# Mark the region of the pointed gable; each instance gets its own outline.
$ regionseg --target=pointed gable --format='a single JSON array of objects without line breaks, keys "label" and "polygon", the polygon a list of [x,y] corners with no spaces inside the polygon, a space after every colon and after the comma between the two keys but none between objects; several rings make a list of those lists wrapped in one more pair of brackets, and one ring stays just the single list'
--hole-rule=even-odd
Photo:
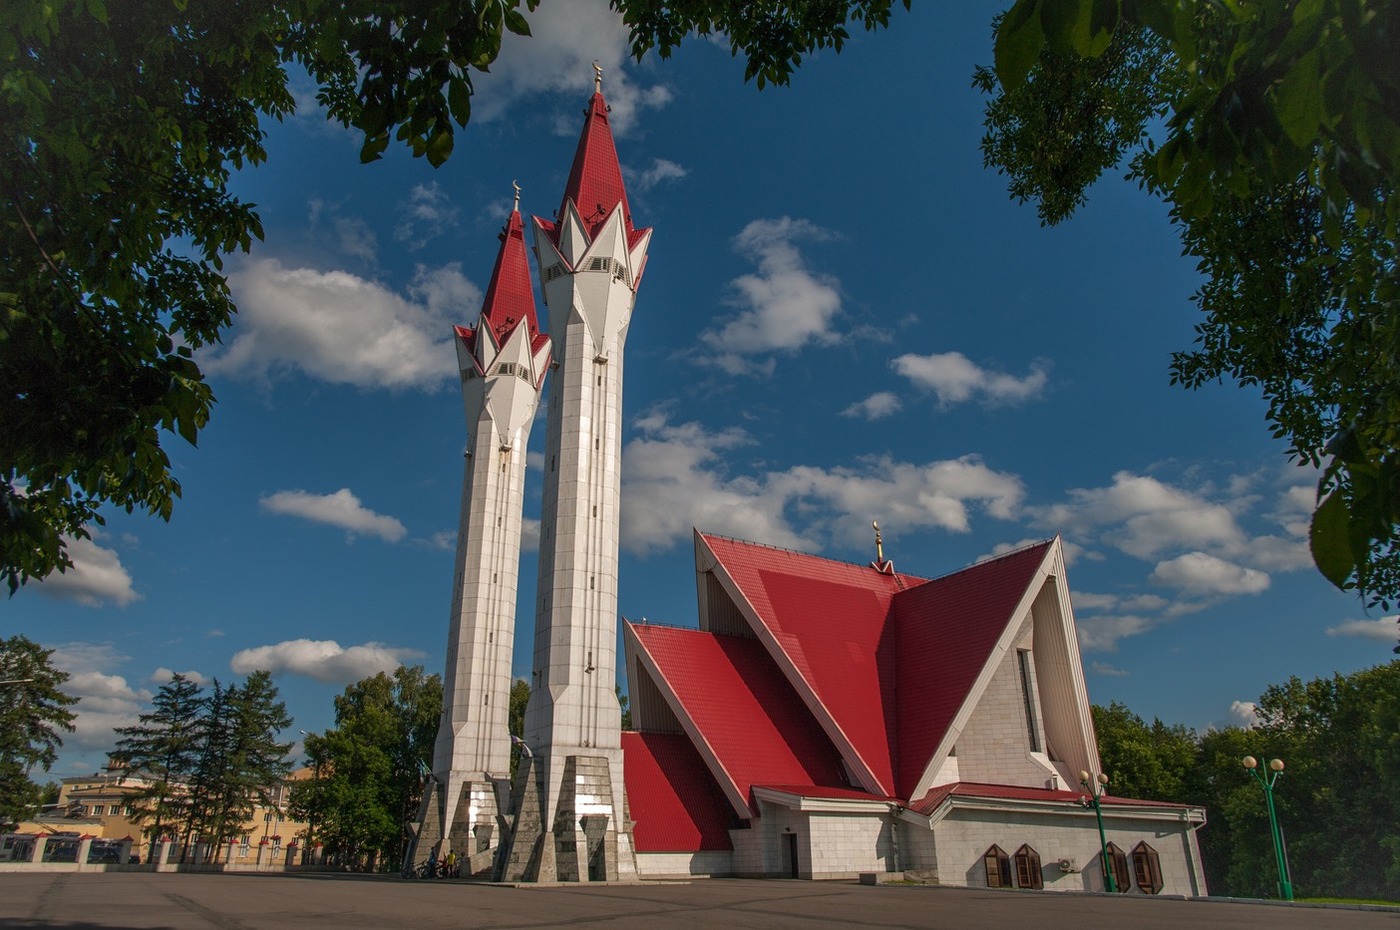
[{"label": "pointed gable", "polygon": [[736,813],[748,817],[752,787],[767,784],[844,786],[839,754],[757,640],[740,637],[625,622],[628,651],[642,662],[732,802]]},{"label": "pointed gable", "polygon": [[513,210],[500,236],[501,243],[486,294],[481,316],[484,322],[492,328],[497,346],[504,344],[521,323],[527,324],[532,349],[541,339],[535,307],[521,216],[518,210]]},{"label": "pointed gable", "polygon": [[922,579],[760,545],[702,534],[701,538],[755,616],[748,619],[760,625],[753,631],[767,644],[834,743],[843,750],[851,769],[870,791],[885,795],[894,795],[894,752],[897,727],[895,630],[888,621],[892,600],[899,591]]},{"label": "pointed gable", "polygon": [[1052,539],[899,592],[893,599],[893,624],[898,647],[895,674],[899,683],[898,702],[899,728],[897,794],[909,798],[960,710],[1036,577],[1052,544]]}]

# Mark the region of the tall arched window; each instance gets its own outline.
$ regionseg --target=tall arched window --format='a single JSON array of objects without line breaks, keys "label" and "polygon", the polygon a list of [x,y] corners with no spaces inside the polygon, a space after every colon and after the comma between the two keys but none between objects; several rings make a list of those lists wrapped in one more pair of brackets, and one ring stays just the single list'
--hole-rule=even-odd
[{"label": "tall arched window", "polygon": [[1109,842],[1106,848],[1108,853],[1117,892],[1126,893],[1130,888],[1130,877],[1127,856],[1115,843]]},{"label": "tall arched window", "polygon": [[999,846],[994,844],[984,855],[984,863],[988,887],[1012,887],[1012,877],[1009,857]]},{"label": "tall arched window", "polygon": [[1144,841],[1133,848],[1132,857],[1134,876],[1138,888],[1145,893],[1156,894],[1163,889],[1160,860],[1157,852]]},{"label": "tall arched window", "polygon": [[1043,875],[1040,856],[1034,849],[1027,844],[1023,844],[1016,852],[1014,856],[1017,886],[1021,888],[1038,889],[1043,889]]}]

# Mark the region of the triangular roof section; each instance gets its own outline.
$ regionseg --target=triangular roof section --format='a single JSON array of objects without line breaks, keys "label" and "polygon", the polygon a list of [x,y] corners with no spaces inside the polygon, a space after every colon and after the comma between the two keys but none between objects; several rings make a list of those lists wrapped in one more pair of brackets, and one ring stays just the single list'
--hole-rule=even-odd
[{"label": "triangular roof section", "polygon": [[774,664],[761,642],[749,638],[624,621],[624,639],[630,666],[649,676],[739,816],[753,816],[752,787],[771,784],[845,787],[840,755]]},{"label": "triangular roof section", "polygon": [[895,632],[888,620],[895,595],[924,580],[915,577],[738,540],[697,532],[697,565],[709,566],[727,593],[845,759],[853,775],[866,791],[883,796],[895,794],[893,739],[896,731]]},{"label": "triangular roof section", "polygon": [[893,601],[893,624],[898,648],[893,677],[898,681],[898,714],[904,725],[899,728],[897,793],[905,797],[915,797],[932,760],[961,711],[966,718],[1028,612],[1055,540],[1048,540],[946,575],[900,593]]},{"label": "triangular roof section", "polygon": [[690,852],[702,850],[731,850],[728,807],[718,786],[688,737],[684,734],[623,732],[622,747],[626,761],[624,772],[629,809],[635,817],[634,840],[638,852]]}]

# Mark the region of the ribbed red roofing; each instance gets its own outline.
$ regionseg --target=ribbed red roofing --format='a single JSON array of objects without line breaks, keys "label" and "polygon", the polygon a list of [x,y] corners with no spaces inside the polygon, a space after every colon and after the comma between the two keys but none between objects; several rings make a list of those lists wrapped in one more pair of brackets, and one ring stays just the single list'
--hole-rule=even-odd
[{"label": "ribbed red roofing", "polygon": [[608,107],[602,94],[596,91],[589,103],[584,125],[558,214],[563,217],[569,200],[573,201],[588,229],[590,239],[594,238],[603,221],[619,202],[623,205],[624,218],[628,231],[632,230],[631,218],[610,125]]},{"label": "ribbed red roofing", "polygon": [[627,630],[655,664],[663,681],[678,697],[683,716],[688,717],[713,752],[726,776],[740,797],[752,804],[750,789],[755,784],[845,785],[837,751],[759,642],[749,638],[657,626],[626,623]]},{"label": "ribbed red roofing", "polygon": [[501,245],[487,290],[482,312],[495,332],[498,344],[503,344],[509,334],[523,321],[527,323],[533,347],[539,332],[521,215],[517,210],[513,210],[501,235]]},{"label": "ribbed red roofing", "polygon": [[808,687],[874,775],[884,794],[895,794],[894,766],[891,749],[896,726],[895,638],[887,619],[893,597],[904,587],[922,581],[909,575],[888,575],[872,568],[719,537],[703,537]]},{"label": "ribbed red roofing", "polygon": [[[558,213],[559,218],[565,217],[568,202],[573,202],[585,224],[590,241],[595,238],[601,225],[618,204],[622,205],[629,250],[635,247],[648,230],[636,228],[633,223],[610,125],[608,106],[601,92],[595,92],[585,112],[585,122]],[[555,223],[537,217],[536,219],[557,245],[558,229]]]},{"label": "ribbed red roofing", "polygon": [[910,796],[953,719],[966,698],[1052,543],[1046,541],[903,591],[893,599],[894,638],[898,645],[895,675],[899,684],[898,699],[899,725],[897,794]]},{"label": "ribbed red roofing", "polygon": [[624,758],[624,777],[630,814],[635,822],[634,841],[637,852],[689,852],[703,850],[731,850],[732,845],[728,831],[730,808],[700,756],[684,734],[666,734],[625,732],[621,735]]}]

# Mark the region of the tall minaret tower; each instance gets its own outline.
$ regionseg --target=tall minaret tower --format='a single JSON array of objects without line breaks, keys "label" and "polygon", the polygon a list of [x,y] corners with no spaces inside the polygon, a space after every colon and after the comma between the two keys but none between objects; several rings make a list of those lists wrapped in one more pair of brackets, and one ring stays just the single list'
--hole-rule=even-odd
[{"label": "tall minaret tower", "polygon": [[516,777],[516,820],[510,854],[503,857],[501,875],[508,880],[614,880],[635,878],[635,864],[625,803],[620,742],[620,710],[615,692],[623,371],[623,349],[652,231],[633,225],[610,127],[609,109],[601,92],[601,70],[595,65],[595,91],[587,107],[582,133],[556,221],[534,218],[536,253],[558,361],[549,400],[531,701],[526,712],[524,739],[534,754]]},{"label": "tall minaret tower", "polygon": [[417,846],[420,858],[441,841],[440,853],[454,849],[473,873],[493,867],[493,847],[499,843],[495,782],[509,779],[510,740],[508,714],[521,535],[523,491],[528,437],[551,356],[551,341],[538,327],[516,186],[515,206],[500,237],[501,245],[476,327],[454,327],[470,445],[466,454],[444,684],[443,711],[434,753],[433,778],[423,802]]}]

